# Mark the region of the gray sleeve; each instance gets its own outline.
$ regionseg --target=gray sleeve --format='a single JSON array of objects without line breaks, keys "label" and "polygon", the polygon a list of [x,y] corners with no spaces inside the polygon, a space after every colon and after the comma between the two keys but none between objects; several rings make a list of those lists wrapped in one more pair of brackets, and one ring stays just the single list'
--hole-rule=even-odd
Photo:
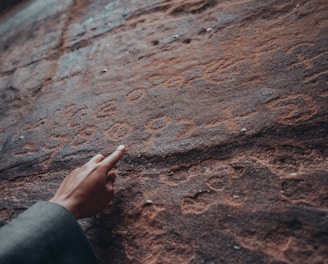
[{"label": "gray sleeve", "polygon": [[81,228],[72,214],[63,207],[57,204],[49,202],[38,202],[32,207],[4,226],[0,230],[0,264],[27,263],[81,263],[97,263],[96,258],[92,251],[90,246]]}]

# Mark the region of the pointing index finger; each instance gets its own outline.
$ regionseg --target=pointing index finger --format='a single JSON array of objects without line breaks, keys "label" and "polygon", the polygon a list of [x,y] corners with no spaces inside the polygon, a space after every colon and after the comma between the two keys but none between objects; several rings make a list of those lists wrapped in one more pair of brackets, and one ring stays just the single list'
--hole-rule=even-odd
[{"label": "pointing index finger", "polygon": [[104,159],[101,163],[104,166],[109,170],[113,168],[117,162],[121,159],[123,155],[125,150],[125,146],[124,145],[120,145],[113,153]]}]

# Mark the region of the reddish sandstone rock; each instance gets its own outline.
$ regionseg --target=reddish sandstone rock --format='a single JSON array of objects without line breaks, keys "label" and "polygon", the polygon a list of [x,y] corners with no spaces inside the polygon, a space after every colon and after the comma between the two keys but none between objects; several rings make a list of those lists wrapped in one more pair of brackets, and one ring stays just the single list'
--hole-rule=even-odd
[{"label": "reddish sandstone rock", "polygon": [[0,118],[0,220],[7,221],[37,200],[49,198],[68,171],[82,164],[98,151],[108,155],[119,143],[127,145],[127,152],[119,167],[115,201],[97,217],[80,221],[101,263],[324,263],[327,259],[327,210],[328,204],[327,125],[327,14],[328,4],[324,1],[193,1],[60,1],[47,0],[29,2],[1,17]]}]

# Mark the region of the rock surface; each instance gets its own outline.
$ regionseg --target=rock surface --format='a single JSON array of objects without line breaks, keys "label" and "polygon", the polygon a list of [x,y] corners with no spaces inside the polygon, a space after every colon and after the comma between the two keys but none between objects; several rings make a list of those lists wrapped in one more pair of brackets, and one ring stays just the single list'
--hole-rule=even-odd
[{"label": "rock surface", "polygon": [[0,220],[5,223],[38,200],[49,199],[67,173],[97,153],[109,154],[118,144],[126,144],[128,151],[119,166],[115,200],[97,217],[80,221],[101,263],[326,263],[328,259],[328,55],[328,2],[324,0],[305,1],[255,0],[228,1],[206,0],[154,0],[150,1],[102,0],[29,0],[1,15],[0,24]]}]

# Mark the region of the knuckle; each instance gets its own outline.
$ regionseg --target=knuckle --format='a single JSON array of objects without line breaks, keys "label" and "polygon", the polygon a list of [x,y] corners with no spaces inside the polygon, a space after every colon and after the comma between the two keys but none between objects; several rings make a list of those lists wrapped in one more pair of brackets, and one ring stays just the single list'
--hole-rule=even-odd
[{"label": "knuckle", "polygon": [[76,168],[71,172],[75,174],[79,173],[82,167],[78,167],[80,168]]},{"label": "knuckle", "polygon": [[107,191],[107,192],[112,193],[114,192],[114,187],[112,183],[109,183],[106,185],[107,189],[106,187]]},{"label": "knuckle", "polygon": [[96,157],[100,159],[104,159],[105,158],[103,154],[97,154]]}]

